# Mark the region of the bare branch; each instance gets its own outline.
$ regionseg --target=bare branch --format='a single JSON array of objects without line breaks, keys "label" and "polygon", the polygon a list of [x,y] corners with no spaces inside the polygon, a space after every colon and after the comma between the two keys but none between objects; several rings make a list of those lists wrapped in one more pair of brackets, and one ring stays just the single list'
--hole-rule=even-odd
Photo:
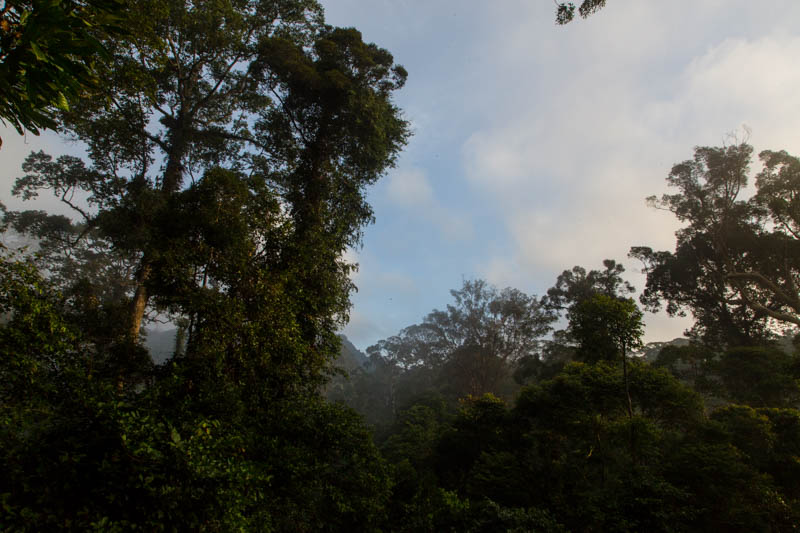
[{"label": "bare branch", "polygon": [[[71,186],[63,190],[60,200],[71,208],[77,212],[84,218],[87,223],[91,220],[91,218],[88,213],[76,205],[71,201],[74,194],[74,190],[72,186]],[[70,193],[68,198],[67,199],[68,193]]]}]

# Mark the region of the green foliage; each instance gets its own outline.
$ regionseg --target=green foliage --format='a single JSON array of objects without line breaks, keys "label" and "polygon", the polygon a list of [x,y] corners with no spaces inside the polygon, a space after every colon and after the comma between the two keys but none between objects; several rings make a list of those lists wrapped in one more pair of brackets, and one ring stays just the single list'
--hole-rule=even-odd
[{"label": "green foliage", "polygon": [[642,346],[641,339],[644,333],[642,320],[643,316],[633,300],[620,299],[602,294],[595,295],[578,303],[570,309],[568,315],[570,332],[578,344],[577,358],[588,362],[621,360],[629,352]]},{"label": "green foliage", "polygon": [[393,486],[391,504],[388,510],[388,522],[399,531],[415,531],[436,529],[436,516],[444,505],[450,506],[458,504],[457,497],[451,499],[449,494],[441,491],[435,475],[436,459],[436,445],[450,418],[446,404],[440,399],[430,398],[412,405],[400,413],[391,435],[382,446],[383,455],[392,467]]},{"label": "green foliage", "polygon": [[708,369],[722,382],[724,396],[736,402],[756,407],[796,407],[800,401],[800,385],[798,381],[796,356],[790,356],[778,348],[770,347],[742,347],[728,350],[716,361]]},{"label": "green foliage", "polygon": [[[511,411],[491,395],[468,400],[454,420],[433,423],[432,411],[419,405],[409,412],[412,422],[388,442],[425,443],[423,447],[392,445],[392,456],[403,491],[394,494],[394,524],[415,524],[404,530],[481,531],[509,530],[704,531],[720,528],[730,531],[792,531],[798,515],[796,484],[791,481],[796,468],[798,412],[792,409],[758,409],[736,406],[718,410],[707,420],[701,398],[664,371],[639,362],[631,364],[630,388],[635,417],[628,417],[620,368],[602,362],[593,365],[572,363],[553,379],[525,388]],[[411,459],[423,449],[423,462]]]},{"label": "green foliage", "polygon": [[[436,466],[440,481],[446,488],[465,491],[469,482],[465,476],[486,453],[491,453],[499,450],[504,439],[506,407],[504,402],[492,394],[486,394],[480,397],[469,397],[461,400],[461,410],[453,422],[451,429],[443,434],[439,443]],[[492,497],[491,493],[483,493],[488,497]]]},{"label": "green foliage", "polygon": [[[502,460],[493,462],[487,450],[499,450],[505,446],[507,411],[504,402],[491,395],[462,400],[462,410],[454,417],[448,416],[442,402],[427,402],[415,404],[401,414],[396,431],[384,445],[384,452],[389,460],[394,463],[394,487],[389,523],[392,531],[472,531],[477,532],[502,530],[555,532],[564,531],[547,511],[537,508],[506,507],[495,502],[491,491],[486,491],[489,481],[483,481],[484,474],[499,485],[511,483],[511,479],[525,481],[503,467]],[[477,493],[471,492],[470,485],[481,484]],[[473,476],[462,476],[471,469],[478,473]]]},{"label": "green foliage", "polygon": [[[389,492],[389,478],[367,430],[353,413],[311,397],[293,397],[259,406],[255,394],[234,385],[224,371],[191,361],[170,364],[154,376],[156,384],[140,391],[119,388],[114,378],[96,372],[97,353],[74,337],[43,282],[28,263],[3,262],[4,311],[12,315],[1,331],[4,345],[0,439],[5,473],[0,488],[4,511],[0,524],[6,530],[88,529],[116,530],[285,530],[291,526],[307,530],[368,530],[380,521]],[[26,349],[20,349],[16,342],[26,342]]]},{"label": "green foliage", "polygon": [[[35,382],[38,376],[45,376],[58,369],[58,357],[77,348],[77,335],[69,323],[63,319],[57,304],[57,295],[40,275],[33,264],[10,253],[4,247],[0,247],[0,314],[4,318],[0,322],[0,350],[4,367],[3,380],[4,385],[17,380]],[[15,395],[10,393],[8,399]]]},{"label": "green foliage", "polygon": [[[557,2],[556,23],[562,25],[569,23],[574,19],[576,7],[573,2]],[[578,8],[578,12],[581,18],[586,18],[605,7],[607,0],[583,0]]]},{"label": "green foliage", "polygon": [[274,474],[265,499],[259,506],[269,513],[277,531],[296,529],[307,531],[377,530],[378,525],[384,518],[390,490],[390,480],[385,464],[373,443],[369,432],[357,415],[348,409],[326,403],[317,397],[284,403],[270,413],[270,417],[260,423],[260,430],[255,437],[253,453]]},{"label": "green foliage", "polygon": [[769,420],[772,435],[771,446],[767,452],[768,470],[776,484],[780,489],[795,516],[800,515],[800,489],[796,482],[797,476],[800,472],[800,429],[800,411],[793,409],[761,408],[756,410],[757,414],[764,416]]},{"label": "green foliage", "polygon": [[[373,217],[363,191],[390,167],[407,137],[407,125],[391,101],[392,92],[403,85],[406,74],[387,51],[363,42],[358,31],[324,26],[319,5],[309,1],[240,3],[223,0],[194,3],[143,0],[129,3],[130,15],[141,22],[132,36],[109,44],[112,57],[97,97],[80,101],[64,119],[64,130],[87,145],[89,164],[74,158],[32,155],[25,164],[26,175],[18,180],[14,192],[28,199],[46,188],[71,205],[82,220],[68,240],[46,250],[48,261],[55,262],[92,238],[116,261],[130,261],[121,304],[128,306],[125,335],[135,342],[142,320],[150,312],[167,312],[189,321],[191,330],[198,322],[196,300],[187,293],[225,292],[235,272],[246,263],[279,280],[286,297],[304,311],[296,316],[299,333],[309,344],[321,337],[332,347],[332,332],[347,316],[351,266],[341,259],[345,248],[359,244],[362,227]],[[222,239],[225,219],[236,220],[236,239]],[[88,195],[89,209],[68,202],[76,192]],[[34,229],[18,216],[5,217],[19,231]],[[183,220],[186,212],[201,215],[202,220]],[[231,258],[220,273],[220,258]]]},{"label": "green foliage", "polygon": [[[548,289],[544,303],[547,308],[559,313],[578,328],[570,327],[554,332],[552,339],[545,343],[537,360],[529,359],[518,369],[517,381],[521,383],[533,382],[536,375],[541,379],[553,377],[568,361],[584,358],[595,361],[601,358],[614,358],[623,346],[616,345],[611,336],[602,334],[604,315],[609,313],[608,320],[614,321],[613,315],[621,310],[613,311],[609,308],[625,304],[601,303],[603,299],[626,301],[627,295],[635,292],[635,288],[621,277],[625,271],[624,266],[611,259],[605,259],[602,269],[587,270],[578,265],[569,270],[564,270],[558,277],[554,286]],[[577,338],[576,333],[587,337]],[[635,314],[639,310],[629,311]]]},{"label": "green foliage", "polygon": [[[437,530],[489,531],[504,527],[508,529],[554,531],[585,528],[587,523],[606,530],[662,530],[688,497],[658,474],[662,455],[683,432],[702,423],[702,407],[697,396],[681,386],[666,373],[636,364],[630,376],[638,416],[632,421],[627,418],[620,370],[605,364],[591,365],[573,364],[553,380],[524,390],[513,410],[509,411],[499,399],[489,396],[465,400],[461,411],[448,427],[442,425],[432,469],[425,472],[423,463],[416,466],[417,478],[424,476],[428,488],[403,508],[409,515],[424,508]],[[631,424],[636,427],[638,457],[636,466],[627,450]],[[430,486],[438,482],[439,492]],[[430,442],[430,431],[424,440]]]},{"label": "green foliage", "polygon": [[427,395],[440,395],[454,408],[460,398],[489,392],[510,400],[519,386],[514,382],[517,365],[524,365],[520,375],[538,362],[543,336],[549,331],[556,314],[541,300],[511,288],[499,290],[482,280],[466,280],[461,289],[451,291],[454,302],[444,310],[433,310],[422,322],[403,329],[399,334],[383,340],[368,348],[369,358],[363,368],[351,372],[349,381],[338,385],[334,391],[329,391],[329,398],[344,402],[358,411],[376,428],[376,435],[383,437],[401,412]]},{"label": "green foliage", "polygon": [[[732,531],[792,531],[797,520],[797,505],[793,488],[786,489],[776,465],[789,458],[775,449],[776,436],[769,416],[746,406],[731,406],[714,412],[710,424],[665,459],[666,475],[685,486],[695,494],[694,509],[696,526],[699,530],[722,527]],[[770,411],[779,421],[780,411]],[[782,458],[773,463],[779,453]]]},{"label": "green foliage", "polygon": [[773,343],[763,346],[753,346],[735,347],[721,352],[712,350],[707,346],[692,343],[685,346],[664,346],[653,365],[666,369],[674,376],[703,394],[709,403],[718,406],[732,402],[758,407],[796,407],[800,398],[800,391],[798,383],[798,361],[796,355],[790,355]]},{"label": "green foliage", "polygon": [[611,259],[605,259],[603,263],[604,268],[600,270],[594,270],[587,271],[584,267],[575,266],[570,270],[564,270],[558,277],[554,286],[548,289],[546,301],[548,307],[560,310],[566,310],[597,294],[601,294],[611,297],[625,298],[626,295],[635,292],[634,287],[628,282],[622,279],[622,275],[625,271],[624,266]]},{"label": "green foliage", "polygon": [[[547,508],[556,510],[568,526],[579,528],[584,524],[593,524],[604,530],[650,529],[636,524],[635,519],[653,521],[647,514],[658,509],[637,502],[632,496],[638,492],[641,498],[648,493],[664,507],[675,505],[681,491],[662,481],[651,480],[653,473],[648,472],[649,465],[657,461],[663,441],[671,435],[667,425],[659,426],[639,413],[639,380],[645,372],[631,377],[631,391],[638,416],[628,420],[620,369],[602,363],[595,365],[573,364],[566,367],[565,372],[540,386],[525,389],[515,407],[515,418],[522,446],[521,464],[534,469],[528,476],[540,480],[538,490],[528,497],[533,501],[547,501]],[[664,418],[686,423],[698,418],[698,405],[695,401],[693,416],[683,420],[684,411],[663,414]],[[661,397],[673,397],[673,403],[681,405],[691,401],[691,393],[677,389],[678,395],[663,392]],[[631,426],[636,428],[635,452],[639,466],[634,469],[634,457],[629,445]],[[659,387],[642,387],[642,392],[653,393]],[[654,485],[645,492],[644,482]]]},{"label": "green foliage", "polygon": [[183,419],[164,415],[141,400],[125,402],[113,398],[113,393],[86,395],[86,382],[68,393],[82,392],[82,402],[65,402],[53,415],[35,426],[27,426],[28,432],[21,440],[4,439],[4,458],[11,467],[2,485],[7,512],[5,526],[13,529],[23,524],[32,530],[66,526],[75,530],[88,529],[91,523],[105,520],[109,528],[157,530],[285,530],[290,526],[308,530],[338,531],[349,528],[368,530],[380,516],[388,494],[388,478],[366,430],[349,414],[325,405],[283,405],[270,418],[260,417],[258,431],[242,429],[242,418],[213,419],[185,413]]},{"label": "green foliage", "polygon": [[56,129],[58,122],[55,115],[58,110],[68,111],[73,103],[99,88],[101,64],[110,59],[102,40],[124,36],[127,16],[125,3],[119,0],[24,0],[5,3],[0,16],[0,98],[0,120],[10,122],[21,135],[26,129],[38,135],[40,128]]},{"label": "green foliage", "polygon": [[[111,57],[96,96],[78,101],[64,117],[64,129],[87,146],[87,159],[31,154],[13,191],[27,200],[48,189],[75,210],[80,222],[39,212],[5,213],[6,224],[37,239],[40,248],[30,263],[3,263],[3,335],[2,460],[6,476],[0,483],[4,529],[263,531],[375,531],[383,519],[390,489],[388,473],[367,429],[351,411],[322,402],[318,392],[340,343],[334,332],[346,319],[352,282],[342,252],[360,241],[361,229],[373,216],[364,192],[394,161],[407,136],[407,125],[390,99],[406,78],[387,51],[363,42],[358,31],[325,26],[319,5],[311,0],[254,2],[141,0],[127,5],[138,24],[133,33],[108,44]],[[165,365],[155,368],[137,339],[142,319],[159,314],[181,322],[185,341]],[[37,263],[63,293],[60,298],[36,272]],[[75,194],[87,198],[86,205],[70,202]]]}]

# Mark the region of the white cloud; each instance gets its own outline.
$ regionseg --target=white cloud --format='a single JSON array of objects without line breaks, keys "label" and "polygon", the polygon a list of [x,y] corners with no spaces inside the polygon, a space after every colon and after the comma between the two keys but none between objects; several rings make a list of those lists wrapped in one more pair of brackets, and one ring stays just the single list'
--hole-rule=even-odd
[{"label": "white cloud", "polygon": [[[496,256],[490,258],[486,264],[479,268],[479,275],[490,283],[498,287],[515,287],[519,288],[526,287],[530,281],[525,271],[514,257],[500,257]],[[541,293],[545,292],[542,289]]]},{"label": "white cloud", "polygon": [[693,144],[720,144],[727,133],[745,122],[751,127],[757,148],[800,148],[800,101],[794,93],[800,84],[800,68],[795,59],[800,53],[800,38],[768,37],[754,41],[728,40],[691,61],[682,71],[673,97],[665,100],[650,96],[646,89],[650,81],[631,74],[616,79],[601,75],[592,89],[592,98],[577,97],[590,80],[581,75],[554,100],[547,110],[538,109],[519,112],[515,118],[474,133],[463,145],[464,171],[477,189],[493,196],[524,261],[533,268],[562,268],[592,257],[624,254],[629,245],[655,242],[661,246],[670,246],[675,221],[645,207],[643,197],[665,191],[664,178],[672,164],[691,156]]},{"label": "white cloud", "polygon": [[436,227],[444,238],[451,241],[465,241],[471,238],[472,234],[471,224],[467,216],[445,205],[438,201],[425,171],[416,167],[401,168],[389,175],[386,190],[386,199],[395,206],[403,209],[408,213],[427,221]]},{"label": "white cloud", "polygon": [[387,190],[388,199],[393,203],[400,206],[416,208],[419,207],[429,207],[434,203],[433,195],[433,191],[424,172],[420,169],[416,168],[401,169],[389,175]]},{"label": "white cloud", "polygon": [[[577,264],[593,269],[605,258],[625,259],[631,245],[646,245],[661,249],[672,249],[677,223],[672,215],[647,208],[643,198],[666,191],[665,177],[673,164],[691,157],[694,145],[718,145],[726,141],[726,134],[746,124],[752,131],[751,141],[758,150],[770,148],[800,153],[800,100],[795,92],[800,83],[800,38],[779,31],[753,37],[726,38],[693,51],[690,43],[674,43],[675,36],[663,30],[677,13],[667,8],[665,22],[650,32],[626,23],[627,15],[614,26],[613,40],[609,25],[583,26],[584,36],[564,38],[564,54],[552,56],[553,47],[541,49],[528,40],[532,58],[513,53],[500,55],[499,50],[514,50],[504,44],[522,39],[516,30],[499,35],[487,54],[496,53],[501,62],[517,62],[516,90],[538,95],[526,108],[514,99],[496,109],[483,127],[471,133],[462,146],[462,161],[465,175],[475,190],[493,200],[513,242],[514,251],[486,259],[484,271],[491,280],[519,280],[518,267],[532,276],[543,271],[557,272]],[[671,319],[659,314],[649,318],[648,338],[676,336],[690,325],[690,319]],[[525,76],[526,61],[539,67],[534,75]],[[656,7],[636,8],[658,14],[664,3]],[[707,8],[697,16],[710,18],[715,10]],[[672,46],[683,47],[684,56],[673,54]],[[657,64],[662,56],[669,63]]]},{"label": "white cloud", "polygon": [[428,215],[438,227],[445,238],[451,241],[470,242],[473,236],[473,229],[470,219],[454,210],[439,205],[437,208],[429,212]]},{"label": "white cloud", "polygon": [[509,189],[519,186],[535,169],[535,162],[531,160],[530,154],[535,151],[534,139],[538,136],[537,132],[528,130],[524,124],[512,124],[505,127],[502,136],[496,135],[497,131],[477,131],[470,136],[465,143],[463,149],[464,156],[467,161],[467,175],[473,182],[497,189]]},{"label": "white cloud", "polygon": [[800,52],[800,37],[784,35],[762,37],[756,40],[728,39],[693,61],[684,72],[681,96],[674,101],[670,114],[673,120],[691,121],[702,138],[720,138],[723,132],[709,130],[725,121],[735,121],[733,127],[745,122],[753,131],[752,141],[765,148],[787,147],[791,150],[800,150],[800,100],[797,96],[797,88],[800,84],[800,67],[796,60]]}]

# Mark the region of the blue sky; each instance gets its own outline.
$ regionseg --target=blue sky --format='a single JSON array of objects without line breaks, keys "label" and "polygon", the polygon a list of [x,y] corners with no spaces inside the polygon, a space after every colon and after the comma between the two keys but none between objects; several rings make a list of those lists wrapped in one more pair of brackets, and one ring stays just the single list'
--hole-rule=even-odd
[{"label": "blue sky", "polygon": [[[677,0],[653,2],[614,0],[593,17],[560,28],[554,24],[555,4],[548,0],[325,0],[326,17],[332,25],[358,27],[366,39],[390,50],[409,73],[407,85],[395,97],[415,133],[395,168],[368,192],[377,222],[366,229],[363,248],[348,253],[359,264],[351,320],[343,332],[361,349],[421,319],[432,310],[450,303],[449,289],[460,287],[463,278],[482,277],[501,287],[513,286],[530,293],[543,294],[561,271],[576,265],[597,269],[606,257],[623,261],[635,286],[644,285],[636,264],[625,257],[633,244],[672,250],[676,225],[672,215],[647,208],[644,197],[666,192],[665,178],[672,164],[691,157],[694,145],[721,145],[730,132],[747,135],[756,149],[783,149],[800,156],[800,31],[800,1]],[[0,155],[0,201],[17,206],[8,192],[26,154],[42,147],[54,154],[75,150],[51,135],[23,138],[6,130]],[[648,314],[646,340],[667,340],[681,334],[689,321]]]},{"label": "blue sky", "polygon": [[[729,134],[748,135],[757,150],[771,148],[800,154],[800,63],[795,59],[800,56],[800,2],[610,0],[607,7],[592,17],[560,28],[554,24],[554,2],[537,0],[460,1],[380,0],[332,0],[324,2],[329,23],[359,28],[366,39],[387,48],[409,72],[408,82],[397,98],[415,132],[397,167],[369,193],[378,221],[367,229],[363,248],[352,253],[361,266],[355,280],[359,288],[346,334],[361,348],[423,318],[425,314],[450,302],[449,289],[460,287],[462,278],[482,277],[501,287],[512,286],[541,296],[562,270],[578,265],[597,269],[604,258],[616,258],[627,266],[631,281],[641,289],[644,279],[626,253],[633,244],[672,250],[676,225],[672,215],[647,208],[644,198],[666,192],[665,177],[674,163],[690,158],[695,145],[721,145]],[[667,340],[680,335],[690,321],[648,314],[646,340]]]}]

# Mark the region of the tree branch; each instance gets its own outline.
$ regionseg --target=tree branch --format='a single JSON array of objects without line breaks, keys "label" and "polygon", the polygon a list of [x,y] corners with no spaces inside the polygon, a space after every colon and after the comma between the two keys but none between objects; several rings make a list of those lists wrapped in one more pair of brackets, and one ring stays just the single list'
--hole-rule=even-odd
[{"label": "tree branch", "polygon": [[751,281],[764,288],[770,291],[780,300],[787,305],[793,308],[796,312],[800,312],[800,300],[796,295],[792,296],[785,292],[781,287],[758,272],[734,272],[726,275],[726,279]]},{"label": "tree branch", "polygon": [[769,308],[758,302],[751,300],[744,294],[743,297],[752,309],[762,312],[770,317],[783,322],[788,322],[800,326],[800,317],[792,314],[780,312]]}]

